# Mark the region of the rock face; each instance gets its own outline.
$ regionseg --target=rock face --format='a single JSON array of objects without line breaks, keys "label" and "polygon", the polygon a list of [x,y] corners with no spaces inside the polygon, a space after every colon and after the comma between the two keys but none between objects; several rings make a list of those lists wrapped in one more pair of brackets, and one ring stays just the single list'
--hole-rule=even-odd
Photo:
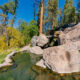
[{"label": "rock face", "polygon": [[39,55],[43,54],[43,50],[41,48],[37,46],[33,47],[30,49],[30,52],[35,54]]},{"label": "rock face", "polygon": [[36,65],[42,67],[42,68],[46,68],[45,63],[44,65],[44,60],[42,59],[36,63]]},{"label": "rock face", "polygon": [[12,58],[13,56],[19,52],[13,51],[12,53],[8,54],[4,60],[4,61],[1,65],[0,63],[0,68],[2,68],[8,66],[12,66],[13,65],[12,61],[13,63]]},{"label": "rock face", "polygon": [[63,45],[55,47],[52,47],[44,50],[43,57],[45,65],[52,70],[59,73],[66,73],[79,72],[80,70],[80,41],[76,41],[78,42],[73,42],[67,43]]},{"label": "rock face", "polygon": [[30,47],[28,46],[23,47],[20,51],[21,52],[29,51],[28,52],[30,51]]},{"label": "rock face", "polygon": [[27,46],[23,47],[20,51],[21,52],[25,52],[25,51],[39,55],[43,54],[43,51],[40,47],[36,46],[32,47]]},{"label": "rock face", "polygon": [[32,47],[36,46],[37,44],[38,36],[34,36],[31,40],[31,43]]},{"label": "rock face", "polygon": [[68,42],[69,42],[73,41],[71,42],[80,41],[80,22],[79,24],[71,28],[68,28],[63,31],[59,36],[60,40],[60,44],[64,44]]},{"label": "rock face", "polygon": [[34,36],[31,41],[31,43],[32,47],[36,46],[43,47],[49,42],[48,38],[43,34],[39,35],[41,36]]},{"label": "rock face", "polygon": [[47,37],[43,34],[42,34],[38,37],[37,44],[38,46],[42,47],[46,45],[49,41]]}]

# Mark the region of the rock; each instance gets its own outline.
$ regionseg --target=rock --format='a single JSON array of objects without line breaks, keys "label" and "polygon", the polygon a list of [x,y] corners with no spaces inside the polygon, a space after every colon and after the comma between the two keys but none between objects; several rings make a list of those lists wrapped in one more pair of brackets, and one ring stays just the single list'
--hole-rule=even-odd
[{"label": "rock", "polygon": [[35,54],[39,55],[43,54],[43,50],[41,48],[37,46],[33,47],[30,49],[30,52]]},{"label": "rock", "polygon": [[36,65],[42,67],[42,68],[46,68],[45,63],[44,65],[44,60],[42,59],[36,63]]},{"label": "rock", "polygon": [[48,48],[44,50],[43,55],[44,62],[47,67],[56,72],[61,73],[66,73],[79,72],[80,70],[80,41],[76,41],[78,42],[72,42],[64,44],[64,45],[53,47]]},{"label": "rock", "polygon": [[23,47],[20,51],[21,52],[25,52],[25,51],[39,55],[43,54],[43,50],[38,46],[31,47],[27,46]]},{"label": "rock", "polygon": [[12,66],[13,65],[12,61],[13,62],[11,58],[16,54],[19,52],[13,51],[12,53],[8,54],[4,60],[4,61],[1,65],[0,63],[0,68],[2,68],[8,66]]},{"label": "rock", "polygon": [[31,43],[32,47],[36,46],[37,44],[38,36],[34,36],[31,40]]},{"label": "rock", "polygon": [[38,37],[37,44],[38,46],[43,47],[49,42],[48,38],[43,34],[42,34]]},{"label": "rock", "polygon": [[28,46],[23,47],[20,51],[21,52],[25,52],[26,51],[30,52],[30,47]]},{"label": "rock", "polygon": [[0,68],[7,67],[8,66],[12,66],[14,64],[12,63],[8,63],[4,62],[6,63],[0,64]]},{"label": "rock", "polygon": [[75,26],[71,28],[68,28],[66,29],[62,32],[61,33],[59,36],[60,42],[60,44],[64,44],[68,42],[69,42],[73,41],[71,42],[80,41],[80,23]]}]

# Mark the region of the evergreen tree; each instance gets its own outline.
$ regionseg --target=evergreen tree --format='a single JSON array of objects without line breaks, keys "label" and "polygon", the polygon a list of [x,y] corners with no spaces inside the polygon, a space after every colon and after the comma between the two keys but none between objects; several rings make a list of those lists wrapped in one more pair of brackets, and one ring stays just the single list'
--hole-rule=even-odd
[{"label": "evergreen tree", "polygon": [[66,24],[68,24],[76,22],[76,10],[74,6],[73,5],[73,0],[67,0],[65,1],[64,10],[63,23]]},{"label": "evergreen tree", "polygon": [[63,19],[62,21],[63,17],[63,12],[62,8],[60,8],[59,13],[58,25],[62,25],[63,23]]},{"label": "evergreen tree", "polygon": [[78,0],[78,22],[80,22],[80,0]]},{"label": "evergreen tree", "polygon": [[37,14],[37,25],[39,28],[40,24],[40,20],[41,8],[41,1],[39,4],[39,8]]},{"label": "evergreen tree", "polygon": [[50,23],[53,30],[53,26],[56,26],[57,25],[57,21],[58,11],[58,0],[49,0],[48,3],[48,20]]},{"label": "evergreen tree", "polygon": [[11,8],[11,13],[13,16],[11,23],[12,23],[12,28],[15,20],[15,17],[18,5],[18,0],[13,0],[13,2],[12,0],[10,4],[9,4]]}]

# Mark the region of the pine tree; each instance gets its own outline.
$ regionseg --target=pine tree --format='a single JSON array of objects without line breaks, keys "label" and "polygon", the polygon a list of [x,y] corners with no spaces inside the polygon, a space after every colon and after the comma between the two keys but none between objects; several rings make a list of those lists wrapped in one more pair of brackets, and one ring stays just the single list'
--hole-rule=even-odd
[{"label": "pine tree", "polygon": [[58,24],[58,25],[62,25],[63,23],[63,19],[62,21],[63,17],[63,12],[62,8],[60,8],[59,13]]},{"label": "pine tree", "polygon": [[12,11],[11,12],[13,16],[12,21],[12,28],[15,20],[15,17],[18,5],[18,0],[13,0],[13,4],[9,7],[12,7]]},{"label": "pine tree", "polygon": [[80,0],[78,0],[78,22],[80,22]]},{"label": "pine tree", "polygon": [[39,8],[37,14],[37,25],[39,28],[40,24],[40,20],[41,8],[41,1],[39,4]]},{"label": "pine tree", "polygon": [[[37,14],[37,26],[40,27],[40,22],[41,10],[41,1],[39,4],[39,8]],[[45,19],[44,18],[45,18],[46,8],[44,4],[44,9],[43,16],[43,26],[42,24],[43,28],[42,26],[43,30],[43,34],[44,32]]]},{"label": "pine tree", "polygon": [[73,0],[67,0],[65,1],[64,10],[63,23],[66,24],[68,24],[76,22],[76,10],[74,6],[73,5]]},{"label": "pine tree", "polygon": [[52,30],[54,28],[52,27],[57,25],[57,21],[58,11],[58,0],[49,0],[48,3],[48,21],[50,22],[51,26]]}]

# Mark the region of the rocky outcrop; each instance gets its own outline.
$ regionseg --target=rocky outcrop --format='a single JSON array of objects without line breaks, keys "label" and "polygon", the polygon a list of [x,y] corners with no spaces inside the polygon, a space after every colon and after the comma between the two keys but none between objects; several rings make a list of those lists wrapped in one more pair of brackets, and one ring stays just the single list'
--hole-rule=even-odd
[{"label": "rocky outcrop", "polygon": [[73,41],[71,42],[80,41],[80,23],[75,26],[70,28],[66,28],[63,32],[61,32],[59,36],[60,42],[60,44],[64,44],[68,42],[69,42]]},{"label": "rocky outcrop", "polygon": [[40,47],[36,46],[34,48],[33,46],[30,50],[30,53],[33,53],[39,55],[43,54],[43,51]]},{"label": "rocky outcrop", "polygon": [[26,46],[19,51],[21,52],[25,52],[25,51],[35,54],[39,55],[43,54],[43,51],[40,47],[36,46],[32,47]]},{"label": "rocky outcrop", "polygon": [[37,45],[38,37],[39,36],[35,36],[31,39],[31,43],[32,47],[33,47]]},{"label": "rocky outcrop", "polygon": [[43,34],[39,35],[41,36],[34,36],[31,41],[31,43],[32,47],[36,46],[43,47],[49,42],[48,38]]},{"label": "rocky outcrop", "polygon": [[38,38],[37,45],[41,47],[45,46],[49,41],[47,37],[43,34],[41,34]]},{"label": "rocky outcrop", "polygon": [[31,48],[28,46],[26,46],[23,48],[18,52],[14,51],[11,53],[7,55],[2,64],[0,64],[0,68],[7,67],[8,66],[12,66],[13,64],[13,62],[12,57],[18,53],[26,52],[27,50],[27,52],[39,55],[42,55],[43,53],[43,51],[40,47],[36,46]]},{"label": "rocky outcrop", "polygon": [[19,52],[13,51],[12,53],[8,54],[4,60],[4,61],[1,65],[0,63],[0,68],[7,67],[8,66],[12,66],[13,64],[12,57]]},{"label": "rocky outcrop", "polygon": [[23,47],[20,51],[21,53],[26,51],[30,52],[30,48],[31,50],[30,46],[27,46]]},{"label": "rocky outcrop", "polygon": [[44,60],[42,59],[36,63],[36,66],[39,66],[43,68],[47,68],[46,67],[44,63]]},{"label": "rocky outcrop", "polygon": [[80,41],[76,41],[78,42],[73,42],[67,43],[63,45],[55,47],[52,47],[44,50],[43,57],[45,65],[52,70],[59,73],[66,73],[79,72],[80,70]]}]

